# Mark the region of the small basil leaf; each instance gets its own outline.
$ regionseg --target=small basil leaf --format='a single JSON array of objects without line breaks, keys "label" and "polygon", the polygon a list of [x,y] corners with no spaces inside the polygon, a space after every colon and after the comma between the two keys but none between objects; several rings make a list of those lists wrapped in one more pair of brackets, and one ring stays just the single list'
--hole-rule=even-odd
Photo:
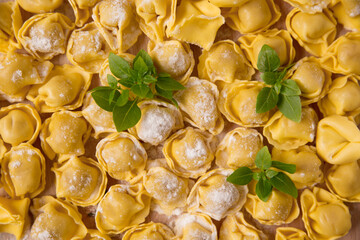
[{"label": "small basil leaf", "polygon": [[181,84],[172,78],[170,77],[159,77],[157,80],[156,85],[163,90],[172,91],[181,90],[186,88]]},{"label": "small basil leaf", "polygon": [[278,96],[275,91],[274,88],[264,87],[259,93],[257,96],[256,109],[256,113],[263,113],[268,111],[274,108],[276,105],[278,101]]},{"label": "small basil leaf", "polygon": [[150,87],[148,85],[141,83],[136,85],[135,85],[131,87],[131,91],[139,97],[142,98],[146,98],[149,91],[151,91]]},{"label": "small basil leaf", "polygon": [[92,90],[92,91],[91,95],[98,106],[103,109],[109,112],[112,112],[115,102],[111,102],[111,100],[109,104],[109,99],[111,94],[113,90],[111,87],[103,86],[102,87],[98,87]]},{"label": "small basil leaf", "polygon": [[116,102],[116,106],[121,107],[125,105],[128,101],[129,97],[129,90],[125,89],[124,91],[123,89],[121,94],[118,98]]},{"label": "small basil leaf", "polygon": [[118,132],[126,130],[136,125],[140,119],[141,117],[141,111],[139,107],[137,105],[137,101],[135,100],[133,101],[129,101],[123,106],[114,106],[113,113],[113,120],[115,125]]},{"label": "small basil leaf", "polygon": [[301,94],[301,90],[300,89],[295,81],[290,79],[287,79],[282,82],[282,86],[280,91],[283,95],[292,96],[297,96]]},{"label": "small basil leaf", "polygon": [[289,164],[277,161],[272,161],[272,165],[271,166],[278,169],[285,171],[292,174],[296,172],[296,165],[294,164]]},{"label": "small basil leaf", "polygon": [[277,81],[273,87],[277,95],[280,93],[282,85],[281,86],[281,81],[278,81],[278,83]]},{"label": "small basil leaf", "polygon": [[172,91],[163,90],[156,85],[155,84],[155,88],[158,95],[167,99],[171,100],[172,98]]},{"label": "small basil leaf", "polygon": [[117,55],[113,53],[110,53],[108,60],[109,60],[109,66],[112,73],[114,75],[119,78],[126,78],[130,77],[130,70],[131,68],[129,63],[124,59]]},{"label": "small basil leaf", "polygon": [[130,88],[131,88],[134,84],[131,78],[121,78],[123,79],[119,79],[118,82],[125,87]]},{"label": "small basil leaf", "polygon": [[173,104],[178,108],[179,108],[179,106],[177,102],[174,98],[172,98],[170,99]]},{"label": "small basil leaf", "polygon": [[116,89],[117,87],[117,79],[113,76],[109,74],[107,76],[107,81],[109,86],[112,88]]},{"label": "small basil leaf", "polygon": [[156,78],[151,75],[145,75],[143,79],[144,83],[147,84],[155,83],[157,80]]},{"label": "small basil leaf", "polygon": [[263,178],[260,178],[256,185],[255,191],[260,200],[264,201],[265,203],[268,200],[271,194],[272,190],[272,186],[268,180],[264,181]]},{"label": "small basil leaf", "polygon": [[291,96],[283,95],[281,92],[279,95],[279,100],[277,105],[281,113],[283,113],[285,117],[295,122],[300,122],[301,120],[301,103],[300,96]]},{"label": "small basil leaf", "polygon": [[278,173],[279,172],[269,169],[267,169],[265,173],[266,173],[266,177],[271,178],[277,175]]},{"label": "small basil leaf", "polygon": [[109,98],[109,105],[111,105],[115,102],[116,102],[118,98],[120,95],[119,91],[116,89],[112,89],[114,90],[110,93]]},{"label": "small basil leaf", "polygon": [[151,90],[147,92],[149,93],[146,94],[146,98],[151,99],[155,96],[154,95],[152,91]]},{"label": "small basil leaf", "polygon": [[272,163],[271,156],[270,152],[269,151],[267,146],[263,146],[258,152],[255,159],[255,164],[259,169],[264,170],[270,168]]},{"label": "small basil leaf", "polygon": [[142,57],[138,57],[134,63],[134,70],[138,72],[138,76],[139,74],[141,78],[142,77],[147,73],[148,69],[148,68]]},{"label": "small basil leaf", "polygon": [[257,66],[258,70],[261,72],[272,72],[277,70],[280,66],[280,59],[277,53],[274,49],[269,46],[265,44],[266,45],[263,45],[258,55]]},{"label": "small basil leaf", "polygon": [[164,78],[171,77],[170,74],[163,72],[161,73],[160,74],[159,72],[158,77]]},{"label": "small basil leaf", "polygon": [[156,70],[154,66],[153,62],[150,56],[146,51],[142,49],[142,50],[139,51],[134,60],[134,62],[135,62],[137,58],[141,57],[147,66],[149,71],[153,74],[157,73],[156,72]]},{"label": "small basil leaf", "polygon": [[241,167],[236,170],[229,176],[228,176],[226,180],[234,184],[241,185],[245,185],[249,183],[252,179],[253,177],[253,173],[251,169],[247,167]]},{"label": "small basil leaf", "polygon": [[261,173],[263,172],[254,172],[253,175],[253,179],[257,181],[259,181],[260,177],[261,179]]},{"label": "small basil leaf", "polygon": [[270,85],[274,85],[277,81],[279,76],[279,72],[265,72],[260,74],[261,78],[266,84]]},{"label": "small basil leaf", "polygon": [[269,180],[269,181],[273,187],[284,193],[288,194],[295,198],[297,198],[298,194],[298,191],[291,179],[284,173],[283,172],[279,172],[277,175],[270,179]]}]

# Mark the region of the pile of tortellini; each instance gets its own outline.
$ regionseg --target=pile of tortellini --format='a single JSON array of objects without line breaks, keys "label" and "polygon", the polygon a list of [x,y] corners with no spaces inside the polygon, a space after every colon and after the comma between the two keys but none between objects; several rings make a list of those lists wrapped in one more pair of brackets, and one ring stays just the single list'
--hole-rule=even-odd
[{"label": "pile of tortellini", "polygon": [[[276,228],[275,240],[333,240],[346,235],[351,228],[351,217],[347,203],[360,202],[360,132],[357,126],[360,122],[360,0],[350,0],[280,0],[193,0],[17,0],[0,3],[0,101],[0,151],[2,196],[0,200],[0,238],[6,233],[14,235],[17,240],[25,236],[35,240],[65,239],[184,240],[206,240],[271,239],[277,225],[289,224],[301,215],[306,231],[287,226]],[[131,62],[144,44],[159,72],[168,73],[187,88],[173,94],[179,106],[157,99],[139,102],[142,115],[140,121],[126,132],[116,132],[111,113],[100,108],[91,97],[90,90],[97,85],[107,85],[107,75],[111,73],[107,58],[111,51]],[[258,53],[265,43],[278,53],[282,68],[294,64],[285,77],[295,80],[301,90],[302,116],[299,123],[289,120],[277,109],[258,115],[255,110],[257,95],[265,85],[256,74]],[[256,195],[254,182],[242,187],[225,181],[239,167],[255,168],[255,155],[265,144],[271,148],[273,160],[296,165],[296,172],[288,175],[300,191],[298,199],[274,189],[268,201],[263,203]],[[264,225],[275,225],[272,232],[263,232]],[[274,25],[280,26],[281,16],[287,25],[278,30]],[[228,39],[237,34],[240,39]]]}]

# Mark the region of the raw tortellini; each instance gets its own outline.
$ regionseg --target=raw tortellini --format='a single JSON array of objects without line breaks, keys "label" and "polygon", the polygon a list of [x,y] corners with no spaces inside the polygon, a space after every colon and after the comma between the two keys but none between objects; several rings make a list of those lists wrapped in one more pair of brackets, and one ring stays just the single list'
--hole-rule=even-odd
[{"label": "raw tortellini", "polygon": [[281,15],[279,7],[275,4],[273,0],[251,0],[247,1],[243,1],[236,6],[232,7],[229,12],[225,13],[226,24],[232,28],[233,30],[238,31],[243,34],[248,33],[256,33],[267,29],[274,24],[279,20]]},{"label": "raw tortellini", "polygon": [[175,133],[167,139],[164,145],[163,149],[163,153],[169,166],[177,175],[188,178],[197,178],[205,173],[211,166],[212,162],[214,159],[214,148],[215,138],[210,134],[194,128],[188,127],[189,128],[182,129]]},{"label": "raw tortellini", "polygon": [[250,80],[252,76],[255,72],[238,45],[236,45],[233,41],[229,40],[222,40],[224,41],[219,41],[212,45],[209,51],[203,50],[199,58],[198,71],[200,78],[210,80],[211,82],[222,81],[226,83],[232,83],[235,79],[244,80]]},{"label": "raw tortellini", "polygon": [[225,180],[233,171],[228,169],[217,168],[208,172],[198,179],[191,191],[187,201],[189,206],[188,210],[190,213],[197,212],[207,214],[212,218],[219,221],[221,219],[237,212],[242,208],[246,200],[246,196],[248,192],[247,186],[235,185]]},{"label": "raw tortellini", "polygon": [[291,227],[280,227],[276,229],[276,233],[275,240],[310,240],[308,236],[307,236],[305,232],[299,229]]},{"label": "raw tortellini", "polygon": [[69,2],[73,10],[75,17],[75,23],[77,27],[82,27],[88,20],[91,14],[91,8],[100,0],[69,0]]},{"label": "raw tortellini", "polygon": [[337,197],[326,190],[316,187],[311,191],[307,188],[301,195],[300,199],[301,201],[302,217],[305,227],[310,238],[316,240],[332,240],[337,239],[347,234],[351,227],[351,216],[348,207],[340,200],[336,198]]},{"label": "raw tortellini", "polygon": [[288,30],[294,38],[298,41],[301,46],[305,48],[308,52],[317,56],[323,56],[326,52],[328,47],[334,40],[336,36],[336,25],[337,23],[330,10],[326,9],[322,12],[315,13],[313,14],[307,13],[295,8],[287,15],[286,20],[286,25]]},{"label": "raw tortellini", "polygon": [[98,3],[93,9],[93,14],[92,16],[96,25],[103,36],[113,51],[125,52],[127,50],[133,45],[135,44],[139,36],[142,33],[139,27],[138,23],[135,18],[135,7],[133,1],[121,0],[106,0]]},{"label": "raw tortellini", "polygon": [[251,168],[255,166],[255,158],[257,153],[263,146],[263,137],[258,131],[254,129],[246,128],[239,127],[227,133],[221,142],[217,147],[216,154],[216,165],[223,168],[228,168],[235,169],[246,166]]},{"label": "raw tortellini", "polygon": [[45,188],[45,182],[46,166],[45,159],[41,152],[36,148],[33,147],[29,144],[25,143],[18,146],[14,147],[8,152],[5,155],[1,162],[1,181],[5,190],[12,198],[19,197],[24,198],[22,197],[26,196],[33,198],[42,192]]},{"label": "raw tortellini", "polygon": [[54,198],[50,196],[44,196],[33,200],[33,205],[30,209],[34,218],[34,222],[31,228],[30,235],[32,239],[82,239],[86,236],[87,232],[87,228],[82,221],[82,216],[78,211],[76,207],[67,202]]},{"label": "raw tortellini", "polygon": [[19,8],[16,2],[10,1],[6,2],[4,2],[0,3],[0,53],[7,53],[11,48],[13,46],[20,48],[19,44],[17,43],[15,39],[15,35],[18,31],[21,26],[22,22],[22,20]]},{"label": "raw tortellini", "polygon": [[317,130],[316,144],[317,152],[322,159],[327,162],[333,164],[344,164],[354,162],[360,159],[360,132],[356,124],[351,120],[344,116],[332,115],[324,118],[319,122]]},{"label": "raw tortellini", "polygon": [[125,132],[121,132],[119,133],[114,133],[102,139],[98,144],[96,148],[96,156],[99,162],[105,169],[109,174],[112,177],[119,180],[124,180],[128,181],[141,173],[145,168],[147,160],[147,154],[144,148],[140,142],[133,136]]},{"label": "raw tortellini", "polygon": [[298,123],[291,120],[287,118],[279,111],[275,113],[265,126],[263,130],[263,134],[272,145],[281,150],[288,150],[295,149],[301,146],[311,142],[315,139],[315,135],[316,127],[318,122],[318,118],[316,112],[312,108],[308,107],[303,107],[302,112],[301,121]]},{"label": "raw tortellini", "polygon": [[337,18],[338,22],[344,26],[344,28],[354,31],[360,31],[360,2],[356,0],[343,0],[339,1],[333,1],[335,5],[330,8],[334,12],[334,16]]},{"label": "raw tortellini", "polygon": [[31,1],[25,0],[16,0],[17,3],[25,10],[32,13],[39,13],[50,12],[61,6],[63,4],[64,0],[35,0]]},{"label": "raw tortellini", "polygon": [[43,14],[38,14],[32,17],[25,22],[20,29],[18,35],[19,40],[24,48],[28,52],[37,59],[42,60],[47,60],[52,58],[57,55],[65,53],[67,44],[67,40],[71,32],[74,27],[74,25],[68,17],[60,13],[47,13]]},{"label": "raw tortellini", "polygon": [[195,77],[191,77],[188,82],[185,90],[179,91],[174,95],[174,97],[178,103],[183,113],[184,120],[194,126],[204,131],[207,130],[211,133],[215,135],[219,134],[223,130],[224,126],[224,121],[216,105],[219,97],[219,92],[215,84],[213,84],[206,80],[199,79]]},{"label": "raw tortellini", "polygon": [[89,229],[88,228],[88,233],[85,239],[83,240],[111,240],[111,238],[105,234],[101,233],[99,230]]},{"label": "raw tortellini", "polygon": [[86,92],[91,84],[91,79],[92,75],[76,67],[66,64],[64,65],[57,65],[50,73],[43,84],[39,85],[34,85],[30,90],[26,98],[34,103],[35,106],[41,113],[46,112],[53,112],[61,110],[73,110],[81,106]]},{"label": "raw tortellini", "polygon": [[330,2],[331,4],[331,0],[284,0],[287,2],[293,6],[293,7],[298,8],[303,12],[307,13],[314,14],[318,12],[322,12],[328,5]]},{"label": "raw tortellini", "polygon": [[169,240],[173,239],[174,235],[174,234],[170,228],[165,225],[161,223],[157,223],[151,222],[150,223],[142,224],[138,226],[132,228],[127,231],[124,235],[122,239],[125,240],[136,240],[140,239],[153,240]]},{"label": "raw tortellini", "polygon": [[64,198],[69,201],[78,206],[85,206],[96,205],[104,195],[107,183],[107,178],[105,170],[99,165],[99,163],[90,158],[72,156],[63,164],[55,164],[52,170],[55,174],[56,178],[56,196],[59,198]]}]

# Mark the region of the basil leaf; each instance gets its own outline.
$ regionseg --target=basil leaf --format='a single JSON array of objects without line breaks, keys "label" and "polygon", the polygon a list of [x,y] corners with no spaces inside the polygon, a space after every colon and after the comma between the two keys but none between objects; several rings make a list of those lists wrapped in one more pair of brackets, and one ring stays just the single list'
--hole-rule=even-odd
[{"label": "basil leaf", "polygon": [[109,99],[111,94],[113,90],[111,87],[106,86],[102,86],[93,89],[91,95],[98,106],[106,111],[111,112],[112,112],[115,102],[111,101],[109,103]]},{"label": "basil leaf", "polygon": [[122,90],[122,92],[120,96],[118,98],[116,102],[116,106],[120,107],[125,105],[128,101],[129,97],[129,90],[125,89],[126,90]]},{"label": "basil leaf", "polygon": [[149,71],[153,74],[157,73],[152,60],[150,56],[145,50],[141,49],[136,56],[134,60],[134,64],[137,59],[137,58],[141,57],[146,65],[147,65]]},{"label": "basil leaf", "polygon": [[113,111],[113,120],[115,125],[118,132],[126,130],[136,125],[140,119],[141,117],[141,111],[139,107],[137,105],[137,100],[133,100],[135,101],[128,101],[124,106],[120,106],[120,107],[115,105]]},{"label": "basil leaf", "polygon": [[256,156],[255,163],[255,164],[259,169],[264,170],[270,168],[272,163],[271,156],[267,146],[263,146],[258,152]]},{"label": "basil leaf", "polygon": [[271,178],[277,175],[278,173],[279,172],[269,169],[267,169],[265,173],[266,173],[266,177]]},{"label": "basil leaf", "polygon": [[109,100],[109,105],[112,105],[114,101],[115,103],[120,95],[119,91],[116,89],[112,89],[114,90],[110,93],[109,98],[108,102]]},{"label": "basil leaf", "polygon": [[249,183],[252,179],[253,177],[253,173],[251,169],[247,167],[241,167],[236,170],[230,175],[228,176],[226,180],[234,184],[241,185],[245,185]]},{"label": "basil leaf", "polygon": [[280,84],[282,84],[281,81],[278,81],[278,83],[277,81],[273,87],[277,95],[280,93],[282,85]]},{"label": "basil leaf", "polygon": [[160,77],[157,79],[156,86],[157,86],[163,90],[172,91],[180,90],[185,89],[185,87],[174,79],[170,77]]},{"label": "basil leaf", "polygon": [[277,70],[280,66],[280,59],[277,53],[274,49],[269,46],[265,44],[266,45],[263,45],[258,55],[257,66],[258,70],[261,72],[272,72]]},{"label": "basil leaf", "polygon": [[158,77],[164,78],[171,77],[171,75],[167,73],[163,72],[161,73],[160,74],[159,72]]},{"label": "basil leaf", "polygon": [[253,179],[257,181],[259,181],[260,177],[261,179],[261,174],[264,172],[254,172],[253,175]]},{"label": "basil leaf", "polygon": [[275,91],[274,88],[264,87],[259,93],[257,96],[256,109],[256,113],[264,113],[274,108],[276,105],[278,101],[278,96]]},{"label": "basil leaf", "polygon": [[178,108],[179,108],[179,106],[177,102],[174,98],[172,98],[170,99],[173,104]]},{"label": "basil leaf", "polygon": [[284,115],[286,117],[291,120],[295,122],[300,122],[301,120],[301,103],[300,96],[291,96],[283,95],[281,92],[279,95],[279,100],[277,105],[279,109]]},{"label": "basil leaf", "polygon": [[268,200],[271,194],[272,190],[272,186],[268,180],[263,180],[263,178],[260,178],[256,185],[255,191],[260,200],[264,201],[265,203]]},{"label": "basil leaf", "polygon": [[136,85],[135,85],[131,87],[131,91],[139,97],[142,98],[146,98],[149,91],[151,91],[150,87],[148,85],[141,83]]},{"label": "basil leaf", "polygon": [[173,94],[172,91],[163,90],[156,85],[155,84],[155,89],[158,95],[167,99],[171,100],[173,98],[172,95]]},{"label": "basil leaf", "polygon": [[119,79],[118,82],[125,87],[130,88],[134,85],[134,83],[132,79],[130,78],[121,78],[123,79]]},{"label": "basil leaf", "polygon": [[148,70],[148,68],[146,64],[142,58],[143,57],[139,57],[139,59],[138,57],[134,63],[134,70],[137,71],[139,76],[144,77]]},{"label": "basil leaf", "polygon": [[279,172],[277,175],[270,179],[269,180],[269,181],[273,187],[284,193],[288,194],[295,198],[297,198],[298,194],[298,191],[291,179],[284,173],[283,172]]},{"label": "basil leaf", "polygon": [[277,81],[279,76],[279,72],[265,72],[260,74],[261,78],[266,84],[270,85],[274,85]]},{"label": "basil leaf", "polygon": [[145,84],[149,84],[154,83],[158,80],[157,79],[151,75],[145,75],[143,79],[143,81]]},{"label": "basil leaf", "polygon": [[271,166],[278,169],[285,171],[292,174],[296,172],[296,165],[294,164],[289,164],[278,161],[272,161],[272,165]]},{"label": "basil leaf", "polygon": [[113,76],[109,74],[107,76],[107,81],[109,86],[112,88],[116,89],[117,87],[117,79]]},{"label": "basil leaf", "polygon": [[295,81],[291,79],[287,79],[282,82],[282,86],[280,91],[283,95],[292,96],[297,96],[301,94],[301,90],[300,89]]},{"label": "basil leaf", "polygon": [[130,64],[124,59],[117,55],[113,53],[110,53],[108,60],[109,60],[109,67],[113,75],[114,75],[119,78],[126,78],[130,77]]}]

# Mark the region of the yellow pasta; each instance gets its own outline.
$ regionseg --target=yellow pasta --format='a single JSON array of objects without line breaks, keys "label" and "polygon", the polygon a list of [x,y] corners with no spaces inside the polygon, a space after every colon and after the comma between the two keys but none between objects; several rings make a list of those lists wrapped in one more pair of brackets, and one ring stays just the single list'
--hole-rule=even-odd
[{"label": "yellow pasta", "polygon": [[20,46],[15,38],[15,36],[20,28],[22,23],[22,19],[19,8],[16,2],[10,1],[0,3],[0,53],[6,53],[11,50],[12,47],[20,48]]},{"label": "yellow pasta", "polygon": [[335,3],[331,8],[333,12],[339,23],[343,25],[346,29],[353,31],[360,31],[360,5],[359,1],[353,0],[344,0],[342,1],[334,1],[338,3]]},{"label": "yellow pasta", "polygon": [[298,8],[303,12],[313,14],[318,12],[322,12],[331,2],[331,0],[285,0],[285,1],[293,6],[293,7]]},{"label": "yellow pasta", "polygon": [[70,4],[73,10],[75,17],[75,23],[77,27],[82,27],[88,20],[91,15],[91,8],[100,0],[69,0],[69,4]]},{"label": "yellow pasta", "polygon": [[161,223],[158,223],[150,222],[148,223],[139,225],[128,230],[124,235],[122,239],[125,240],[136,240],[140,239],[153,240],[169,240],[173,239],[174,235],[174,234],[171,229],[167,226]]},{"label": "yellow pasta", "polygon": [[291,227],[280,227],[276,229],[276,233],[275,240],[310,240],[310,239],[305,232],[299,229]]},{"label": "yellow pasta", "polygon": [[98,230],[92,229],[88,229],[88,233],[85,239],[84,237],[84,240],[110,240],[112,239],[108,236],[102,233]]},{"label": "yellow pasta", "polygon": [[22,0],[16,0],[17,3],[25,10],[32,13],[38,13],[51,12],[62,5],[64,1],[62,0],[36,0],[32,1]]},{"label": "yellow pasta", "polygon": [[174,223],[174,231],[176,235],[175,240],[194,240],[198,239],[217,240],[217,230],[215,225],[212,221],[210,217],[205,214],[197,213],[184,213],[178,217]]}]

